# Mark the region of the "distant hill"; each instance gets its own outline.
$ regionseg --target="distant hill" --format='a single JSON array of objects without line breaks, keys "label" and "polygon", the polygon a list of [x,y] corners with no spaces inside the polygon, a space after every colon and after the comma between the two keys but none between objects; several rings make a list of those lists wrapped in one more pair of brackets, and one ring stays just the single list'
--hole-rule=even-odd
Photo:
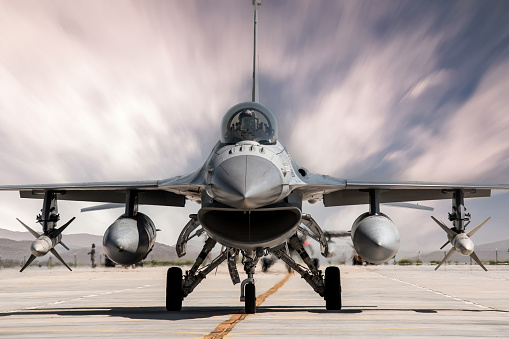
[{"label": "distant hill", "polygon": [[[96,245],[96,261],[100,260],[104,261],[104,253],[102,243],[102,236],[87,234],[72,234],[63,236],[63,242],[70,248],[70,252],[58,244],[56,249],[66,262],[71,263],[77,262],[78,264],[85,265],[90,264],[90,251],[92,242]],[[27,260],[30,256],[30,245],[35,238],[28,232],[16,232],[3,229],[0,229],[0,260],[7,261],[22,261]],[[153,249],[147,256],[147,260],[173,260],[178,258],[175,250],[175,246],[170,246],[156,242]],[[182,259],[195,259],[200,252],[188,246],[188,253]],[[47,262],[52,255],[48,255],[37,260],[40,262]],[[52,258],[53,263],[59,260]]]},{"label": "distant hill", "polygon": [[8,239],[0,239],[0,260],[23,260],[24,256],[28,259],[30,255],[30,246],[32,242],[27,240],[21,241],[12,240]]},{"label": "distant hill", "polygon": [[20,241],[27,240],[31,240],[31,242],[34,238],[30,233],[26,232],[24,232],[12,231],[0,228],[0,238],[13,240]]},{"label": "distant hill", "polygon": [[478,245],[476,243],[475,250],[478,251],[491,251],[496,249],[500,250],[507,251],[509,250],[509,239],[505,239],[507,240],[503,240],[486,244],[482,244]]}]

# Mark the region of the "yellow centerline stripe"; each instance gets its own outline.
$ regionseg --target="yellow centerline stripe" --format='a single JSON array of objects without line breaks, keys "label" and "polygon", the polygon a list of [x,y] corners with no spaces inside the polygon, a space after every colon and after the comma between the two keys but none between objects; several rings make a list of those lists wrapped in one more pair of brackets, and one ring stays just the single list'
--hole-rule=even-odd
[{"label": "yellow centerline stripe", "polygon": [[[234,327],[238,323],[246,318],[248,314],[244,313],[238,313],[239,314],[234,314],[231,318],[225,321],[220,324],[210,333],[203,338],[205,339],[221,339],[229,333]],[[281,287],[285,284],[292,275],[292,273],[288,273],[283,279],[273,286],[267,291],[261,295],[257,297],[256,306],[260,306],[266,299],[268,297],[277,291]],[[240,311],[244,312],[244,310]]]}]

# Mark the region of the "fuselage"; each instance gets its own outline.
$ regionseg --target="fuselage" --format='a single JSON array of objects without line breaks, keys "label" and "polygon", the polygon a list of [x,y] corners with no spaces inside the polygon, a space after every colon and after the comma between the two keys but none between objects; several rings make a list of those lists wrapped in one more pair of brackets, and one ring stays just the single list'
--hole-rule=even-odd
[{"label": "fuselage", "polygon": [[277,139],[277,122],[271,112],[261,104],[246,101],[233,107],[223,117],[221,139],[205,163],[203,172],[206,184],[205,195],[202,199],[202,207],[198,214],[200,222],[209,235],[217,241],[227,246],[250,249],[276,246],[282,243],[295,232],[300,222],[301,213],[300,206],[290,205],[286,199],[291,192],[290,186],[294,172],[289,154]]},{"label": "fuselage", "polygon": [[[253,102],[247,102],[233,106],[224,116],[221,127],[221,139],[212,152],[200,172],[206,184],[201,196],[201,208],[197,214],[198,220],[209,236],[224,246],[248,250],[263,248],[274,248],[286,242],[291,236],[295,235],[302,220],[302,191],[292,189],[308,185],[306,171],[293,162],[285,147],[277,139],[277,122],[271,112],[261,104]],[[371,263],[382,263],[393,257],[397,253],[399,246],[399,232],[388,216],[366,213],[357,220],[351,234],[353,243],[359,254]]]}]

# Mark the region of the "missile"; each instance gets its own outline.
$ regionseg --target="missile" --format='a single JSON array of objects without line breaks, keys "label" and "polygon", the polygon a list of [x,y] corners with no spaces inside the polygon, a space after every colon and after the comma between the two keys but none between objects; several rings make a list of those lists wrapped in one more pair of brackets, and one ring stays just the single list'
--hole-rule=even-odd
[{"label": "missile", "polygon": [[43,235],[39,236],[36,240],[32,242],[31,247],[31,253],[36,257],[40,257],[45,255],[61,241],[62,236],[60,234],[59,236],[55,238],[51,238],[47,236]]},{"label": "missile", "polygon": [[448,228],[444,223],[431,216],[432,219],[447,233],[448,241],[442,248],[448,243],[452,243],[452,247],[446,255],[442,261],[435,269],[436,270],[445,262],[446,262],[455,251],[464,256],[469,256],[473,259],[486,271],[487,270],[478,257],[474,251],[474,244],[470,237],[474,234],[485,224],[489,221],[491,217],[489,217],[485,220],[479,225],[468,233],[466,234],[462,232],[459,233],[453,229]]},{"label": "missile", "polygon": [[70,267],[67,265],[63,259],[55,249],[54,247],[59,244],[68,250],[70,249],[62,242],[62,231],[75,219],[74,217],[61,227],[59,229],[55,229],[50,232],[46,234],[39,234],[24,223],[20,219],[16,219],[37,239],[32,242],[30,250],[31,250],[31,255],[25,264],[20,271],[21,272],[33,262],[37,257],[41,257],[45,255],[50,252],[67,268],[72,271]]}]

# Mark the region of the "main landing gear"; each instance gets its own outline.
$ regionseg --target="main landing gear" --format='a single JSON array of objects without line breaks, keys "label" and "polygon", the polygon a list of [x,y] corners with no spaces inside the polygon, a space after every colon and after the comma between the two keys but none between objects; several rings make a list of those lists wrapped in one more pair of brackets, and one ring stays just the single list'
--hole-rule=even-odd
[{"label": "main landing gear", "polygon": [[177,267],[170,267],[167,272],[166,298],[166,309],[169,311],[180,311],[182,307],[183,296],[182,279],[182,272],[181,268]]},{"label": "main landing gear", "polygon": [[308,267],[308,269],[296,263],[288,254],[285,244],[274,249],[270,250],[270,252],[283,261],[297,272],[315,291],[326,300],[326,310],[340,310],[342,306],[341,295],[340,272],[339,268],[335,267],[328,267],[325,271],[325,277],[323,276],[322,271],[319,270],[317,262],[311,259],[307,253],[297,235],[295,234],[288,241],[292,247],[296,249],[301,258]]},{"label": "main landing gear", "polygon": [[327,267],[325,271],[324,298],[326,302],[326,310],[340,310],[342,307],[341,293],[340,276],[340,271],[338,267],[334,267],[330,266],[332,267]]},{"label": "main landing gear", "polygon": [[[241,292],[240,301],[245,302],[245,314],[254,314],[256,310],[256,291],[254,275],[256,266],[260,258],[265,255],[272,254],[283,261],[294,270],[321,296],[326,300],[326,310],[340,310],[342,306],[341,295],[340,270],[336,267],[328,267],[325,271],[325,276],[318,268],[319,262],[310,258],[297,234],[294,234],[288,241],[277,247],[270,249],[243,250],[232,248],[223,248],[220,254],[208,265],[200,268],[205,259],[217,243],[214,239],[208,238],[191,269],[183,274],[181,269],[177,267],[169,268],[167,274],[166,297],[166,310],[171,311],[180,311],[182,307],[182,302],[206,276],[226,260],[231,280],[234,285],[240,283],[240,280],[236,265],[239,254],[242,254],[242,261],[247,277],[241,284]],[[182,232],[177,243],[177,252],[180,258],[185,254],[187,240],[200,235],[204,232],[195,215],[191,215],[191,219]],[[325,235],[313,219],[306,215],[304,219],[309,231],[299,228],[299,230],[319,242],[321,246],[321,252],[326,257],[328,253],[328,247]],[[287,244],[297,251],[307,268],[296,263],[291,257],[288,252]]]},{"label": "main landing gear", "polygon": [[[168,269],[166,280],[166,311],[180,311],[182,308],[182,302],[206,276],[222,263],[223,261],[228,260],[228,269],[230,273],[230,277],[234,285],[240,283],[239,276],[236,265],[240,250],[231,248],[224,249],[219,256],[214,259],[209,265],[199,269],[204,260],[217,243],[210,237],[203,246],[203,248],[191,269],[183,275],[182,270],[178,267],[172,267]],[[252,314],[256,312],[256,292],[255,281],[253,277],[259,258],[263,255],[263,251],[261,250],[242,251],[243,259],[244,269],[248,276],[241,284],[241,290],[240,301],[245,302],[245,313]]]},{"label": "main landing gear", "polygon": [[166,297],[166,309],[169,311],[180,311],[182,306],[183,299],[192,292],[197,285],[212,271],[228,258],[230,251],[228,250],[223,250],[220,255],[213,260],[209,265],[199,269],[201,265],[207,256],[214,247],[217,242],[209,237],[205,243],[203,248],[191,269],[183,276],[181,268],[175,267],[168,269],[167,274]]},{"label": "main landing gear", "polygon": [[[223,249],[219,255],[207,266],[200,268],[204,260],[217,243],[212,238],[208,238],[205,243],[202,250],[191,269],[183,275],[182,270],[178,267],[169,268],[167,272],[166,297],[166,309],[169,311],[180,311],[182,307],[182,302],[207,275],[220,265],[223,261],[227,260],[230,277],[234,285],[240,283],[238,272],[236,266],[237,261],[240,250],[232,248]],[[256,296],[255,281],[253,277],[258,260],[263,255],[263,251],[261,250],[242,251],[243,259],[244,269],[248,276],[241,284],[241,301],[245,301],[245,310],[247,314],[252,314],[256,312]]]}]

